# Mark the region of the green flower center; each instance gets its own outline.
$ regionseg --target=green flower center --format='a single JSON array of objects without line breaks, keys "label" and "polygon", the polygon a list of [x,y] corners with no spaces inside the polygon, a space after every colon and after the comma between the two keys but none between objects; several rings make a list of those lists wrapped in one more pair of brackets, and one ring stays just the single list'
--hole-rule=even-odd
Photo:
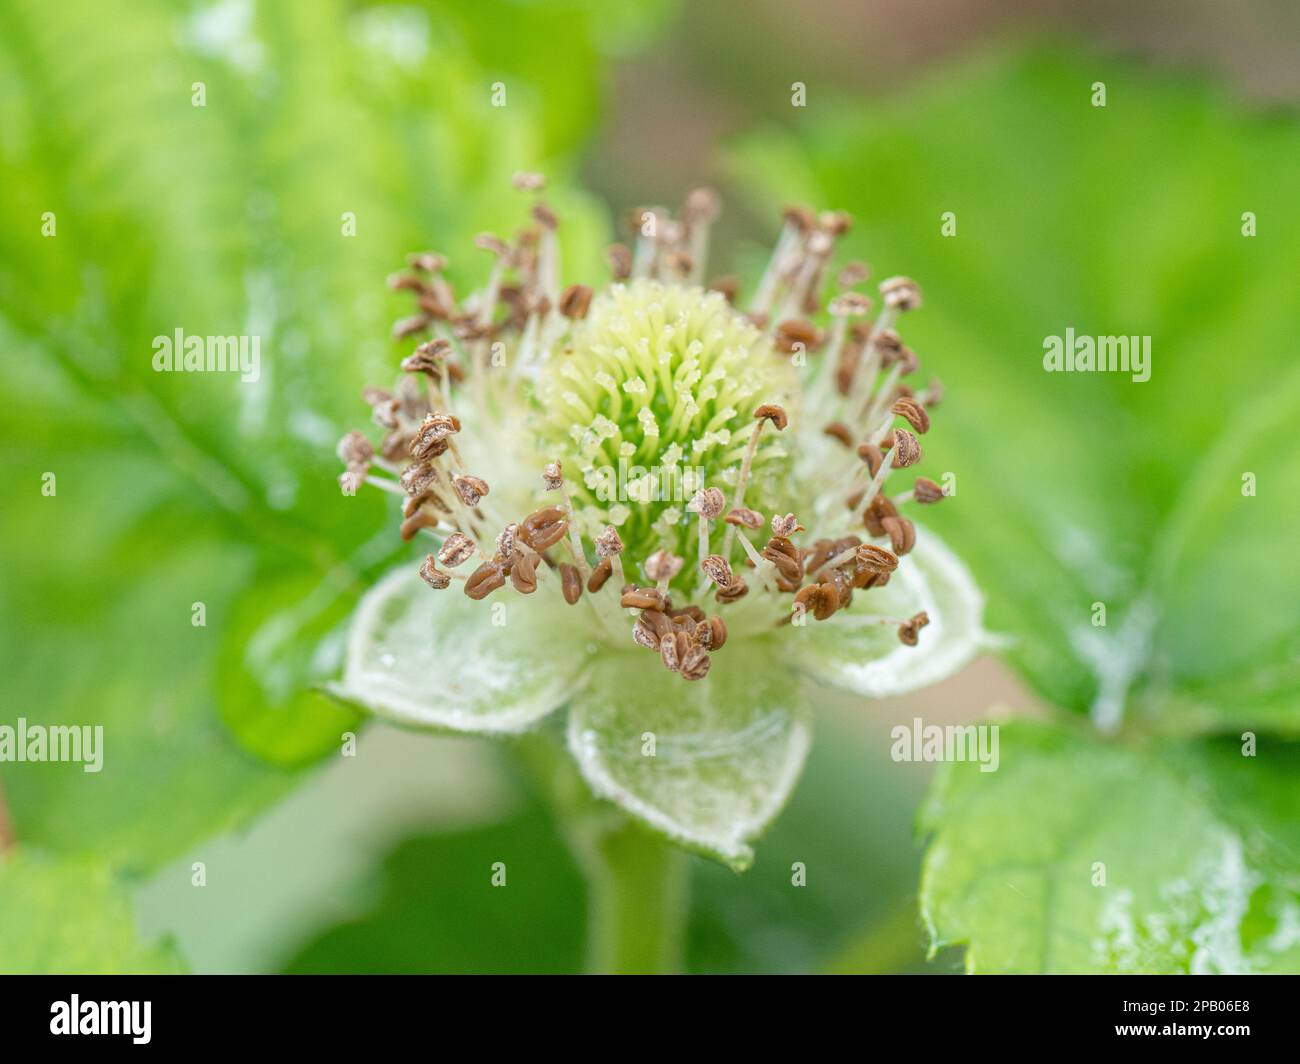
[{"label": "green flower center", "polygon": [[[627,285],[615,285],[598,295],[567,346],[552,353],[538,382],[539,438],[575,475],[575,503],[585,532],[593,534],[606,524],[615,524],[626,547],[629,579],[640,578],[639,566],[650,553],[662,547],[684,557],[693,557],[693,518],[684,505],[701,487],[720,487],[730,497],[750,435],[755,431],[754,410],[764,403],[791,401],[796,385],[790,364],[773,352],[770,342],[718,292],[639,279]],[[767,514],[778,484],[789,477],[790,460],[773,432],[760,437],[745,504]]]}]

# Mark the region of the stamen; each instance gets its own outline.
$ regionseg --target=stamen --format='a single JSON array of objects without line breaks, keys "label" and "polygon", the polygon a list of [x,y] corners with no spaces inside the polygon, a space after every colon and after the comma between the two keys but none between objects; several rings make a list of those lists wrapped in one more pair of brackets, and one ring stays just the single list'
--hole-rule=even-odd
[{"label": "stamen", "polygon": [[721,516],[725,507],[725,497],[719,488],[704,488],[694,496],[687,505],[687,511],[696,513],[698,517],[698,530],[699,560],[702,569],[705,559],[709,553],[709,522]]},{"label": "stamen", "polygon": [[433,555],[427,555],[419,570],[420,576],[435,590],[442,590],[448,588],[451,582],[451,576],[438,570]]},{"label": "stamen", "polygon": [[[945,497],[944,489],[934,481],[923,477],[918,477],[910,496],[918,503],[927,505],[937,503]],[[896,504],[902,497],[900,497],[895,500]]]},{"label": "stamen", "polygon": [[626,582],[621,561],[621,554],[624,549],[624,545],[614,525],[607,525],[604,530],[595,540],[595,547],[597,556],[610,562],[613,573],[617,580],[617,586],[622,588]]},{"label": "stamen", "polygon": [[[737,479],[734,497],[734,509],[743,509],[745,492],[748,485],[762,430],[765,424],[770,421],[778,431],[782,431],[788,426],[788,417],[785,410],[779,405],[766,403],[756,408],[753,415],[756,423],[750,436]],[[730,557],[735,534],[734,525],[727,529],[724,539],[722,551],[723,557]]]},{"label": "stamen", "polygon": [[918,644],[920,630],[929,624],[928,614],[923,611],[916,614],[909,620],[900,625],[898,629],[899,640],[905,645],[914,646]]}]

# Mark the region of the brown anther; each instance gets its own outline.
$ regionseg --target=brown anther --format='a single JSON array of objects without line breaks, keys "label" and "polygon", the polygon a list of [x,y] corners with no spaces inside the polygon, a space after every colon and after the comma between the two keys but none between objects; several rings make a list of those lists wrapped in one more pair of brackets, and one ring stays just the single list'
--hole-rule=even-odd
[{"label": "brown anther", "polygon": [[541,553],[558,543],[568,532],[568,522],[565,515],[565,511],[558,507],[552,506],[542,508],[527,516],[519,527],[519,538],[535,551]]},{"label": "brown anther", "polygon": [[438,570],[433,555],[427,555],[419,570],[419,574],[432,589],[439,590],[445,589],[451,584],[451,576]]},{"label": "brown anther", "polygon": [[871,311],[872,302],[870,298],[855,291],[847,291],[839,294],[831,300],[828,309],[833,316],[842,317],[859,317],[867,315]]},{"label": "brown anther", "polygon": [[647,615],[643,614],[635,623],[632,630],[633,641],[637,644],[653,651],[659,651],[661,638],[655,628],[647,619]]},{"label": "brown anther", "polygon": [[844,211],[823,211],[818,218],[818,222],[822,230],[833,237],[838,237],[849,231],[852,225],[852,216]]},{"label": "brown anther", "polygon": [[447,262],[445,256],[431,252],[415,253],[408,256],[408,264],[413,268],[428,273],[436,273],[446,268]]},{"label": "brown anther", "polygon": [[783,220],[803,232],[807,232],[815,228],[817,221],[815,214],[809,208],[799,205],[791,205],[784,208],[782,212]]},{"label": "brown anther", "polygon": [[438,553],[438,561],[450,568],[455,568],[462,564],[474,554],[476,548],[474,542],[461,532],[452,532],[445,540]]},{"label": "brown anther", "polygon": [[582,596],[582,582],[580,573],[574,565],[562,562],[559,566],[562,593],[565,600],[569,605],[575,605]]},{"label": "brown anther", "polygon": [[898,516],[898,511],[892,500],[880,493],[874,498],[864,514],[864,525],[872,536],[882,536],[888,534],[882,523],[885,518]]},{"label": "brown anther", "polygon": [[390,290],[397,291],[410,291],[423,294],[431,292],[425,280],[413,274],[394,273],[387,276],[386,283]]},{"label": "brown anther", "polygon": [[424,459],[437,456],[447,449],[449,437],[460,431],[460,420],[454,416],[439,412],[432,412],[426,415],[410,444],[410,454],[417,459]]},{"label": "brown anther", "polygon": [[648,610],[662,610],[665,603],[665,596],[655,587],[644,588],[633,585],[628,585],[621,590],[620,605],[625,608]]},{"label": "brown anther", "polygon": [[452,323],[452,330],[456,338],[464,342],[485,338],[494,334],[494,325],[481,323],[475,315],[465,314],[456,317]]},{"label": "brown anther", "polygon": [[478,234],[473,240],[476,247],[499,257],[507,255],[510,250],[509,245],[499,237],[489,231]]},{"label": "brown anther", "polygon": [[535,172],[519,171],[512,176],[512,184],[515,189],[523,191],[539,191],[545,187],[546,179],[544,175]]},{"label": "brown anther", "polygon": [[494,591],[504,586],[506,581],[501,565],[495,562],[486,562],[478,567],[467,579],[465,585],[465,594],[473,600],[481,600]]},{"label": "brown anther", "polygon": [[906,468],[917,463],[921,457],[921,448],[917,439],[912,433],[900,428],[893,430],[894,437],[892,466],[896,469]]},{"label": "brown anther", "polygon": [[[386,409],[391,409],[396,399],[392,393],[384,389],[368,386],[363,389],[361,394],[364,402],[373,409],[381,405]],[[384,427],[392,427],[387,425]]]},{"label": "brown anther", "polygon": [[597,557],[604,558],[620,554],[624,549],[624,545],[614,525],[607,525],[603,531],[594,540]]},{"label": "brown anther", "polygon": [[453,476],[453,484],[460,498],[465,505],[471,507],[477,506],[481,499],[489,493],[489,485],[481,478],[470,474],[458,475]]},{"label": "brown anther", "polygon": [[558,309],[564,317],[574,320],[585,319],[593,296],[593,289],[588,286],[577,284],[573,284],[564,289],[559,298]]},{"label": "brown anther", "polygon": [[929,624],[928,614],[923,611],[916,614],[898,628],[898,637],[901,643],[908,646],[914,646],[918,644],[920,630]]},{"label": "brown anther", "polygon": [[930,418],[924,407],[912,397],[900,397],[891,405],[891,413],[904,418],[918,434],[925,434],[930,426]]},{"label": "brown anther", "polygon": [[881,524],[884,531],[890,538],[892,547],[896,554],[905,555],[913,549],[916,539],[915,526],[909,519],[896,516],[882,518]]},{"label": "brown anther", "polygon": [[524,294],[521,303],[522,308],[527,315],[535,315],[542,318],[551,310],[551,302],[545,294],[539,291],[529,291]]},{"label": "brown anther", "polygon": [[751,509],[742,507],[731,509],[724,519],[726,523],[736,525],[750,529],[757,529],[763,527],[764,519],[762,515]]},{"label": "brown anther", "polygon": [[[451,319],[455,311],[454,304],[449,302],[444,302],[442,298],[432,292],[426,292],[419,295],[417,299],[417,307],[427,319],[434,319],[447,320]],[[448,293],[444,288],[441,295],[448,297]]]},{"label": "brown anther", "polygon": [[838,285],[842,288],[851,288],[865,281],[870,276],[870,268],[865,262],[855,260],[847,263],[841,268],[836,277]]},{"label": "brown anther", "polygon": [[536,591],[538,584],[534,563],[530,557],[522,552],[515,555],[510,571],[511,582],[516,591],[522,594],[530,594]]},{"label": "brown anther", "polygon": [[610,246],[607,250],[607,254],[613,280],[617,282],[625,281],[630,277],[633,259],[630,249],[625,244],[617,243]]},{"label": "brown anther", "polygon": [[896,361],[903,350],[904,346],[898,333],[890,328],[879,329],[874,338],[873,343],[874,349],[881,355],[882,363],[887,366]]},{"label": "brown anther", "polygon": [[708,672],[711,666],[711,659],[706,649],[698,645],[691,645],[684,655],[680,657],[679,672],[683,679],[690,681],[702,679]]},{"label": "brown anther", "polygon": [[886,306],[892,307],[904,311],[920,308],[922,301],[919,286],[909,278],[897,276],[886,279],[880,283],[879,289]]},{"label": "brown anther", "polygon": [[796,547],[789,540],[782,537],[772,537],[760,553],[763,558],[774,565],[779,576],[778,585],[782,590],[788,591],[796,589],[803,578],[804,572],[801,557]]},{"label": "brown anther", "polygon": [[715,487],[703,489],[696,493],[688,503],[686,509],[690,512],[698,513],[702,517],[709,520],[715,520],[723,514],[726,503],[725,497],[722,491]]},{"label": "brown anther", "polygon": [[861,443],[857,449],[858,456],[866,463],[869,473],[873,477],[877,474],[884,458],[883,452],[879,446],[869,443]]},{"label": "brown anther", "polygon": [[827,538],[822,538],[815,541],[812,547],[801,551],[800,557],[806,572],[817,572],[829,559],[835,555],[835,541]]},{"label": "brown anther", "polygon": [[337,446],[336,452],[340,460],[348,467],[368,465],[375,455],[373,447],[363,433],[353,430],[341,438]]},{"label": "brown anther", "polygon": [[430,321],[426,315],[420,314],[403,318],[394,323],[392,333],[394,339],[399,340],[407,338],[425,329],[429,325]]},{"label": "brown anther", "polygon": [[640,615],[654,630],[656,634],[661,638],[676,631],[675,620],[680,615],[678,611],[667,612],[658,610],[646,610]]},{"label": "brown anther", "polygon": [[854,561],[859,570],[876,573],[894,571],[899,563],[899,559],[893,552],[872,544],[861,544],[856,549]]},{"label": "brown anther", "polygon": [[390,395],[387,400],[378,402],[372,405],[372,420],[378,425],[392,432],[400,428],[401,403]]},{"label": "brown anther", "polygon": [[942,400],[944,393],[942,382],[936,378],[931,379],[921,397],[928,407],[933,408],[939,405]]},{"label": "brown anther", "polygon": [[516,551],[516,541],[519,534],[519,524],[510,522],[496,538],[497,554],[507,563],[512,562]]},{"label": "brown anther", "polygon": [[674,672],[679,670],[682,659],[690,647],[690,638],[683,633],[678,632],[661,637],[659,648],[661,659],[666,668]]},{"label": "brown anther", "polygon": [[674,579],[681,570],[684,564],[684,559],[664,549],[660,549],[652,553],[645,561],[644,568],[647,577],[657,583],[666,583]]},{"label": "brown anther", "polygon": [[[410,453],[411,436],[401,430],[396,428],[386,433],[380,445],[380,453],[388,462],[397,463],[409,457]],[[436,449],[428,456],[437,458],[447,447],[446,441],[442,441],[441,449]]]},{"label": "brown anther", "polygon": [[427,503],[434,503],[434,495],[427,493],[421,495],[409,496],[404,501],[402,505],[402,512],[403,518],[407,518],[411,517],[423,506]]},{"label": "brown anther", "polygon": [[786,539],[798,532],[804,530],[803,526],[799,524],[793,512],[782,515],[774,515],[771,520],[770,526],[774,536]]},{"label": "brown anther", "polygon": [[943,488],[932,480],[922,477],[918,477],[913,488],[913,500],[920,504],[933,504],[941,500],[945,494]]},{"label": "brown anther", "polygon": [[728,303],[734,305],[739,295],[740,289],[740,281],[735,275],[725,275],[712,279],[708,285],[708,290],[718,292],[724,296]]},{"label": "brown anther", "polygon": [[796,592],[794,598],[795,604],[806,612],[811,612],[817,621],[828,619],[839,607],[839,595],[834,585],[829,583],[819,583],[805,586]]},{"label": "brown anther", "polygon": [[546,490],[559,490],[563,484],[562,465],[560,460],[556,459],[546,465],[543,470],[542,477]]},{"label": "brown anther", "polygon": [[765,403],[755,409],[753,416],[755,420],[769,420],[778,431],[782,431],[788,426],[788,416],[784,408],[777,404]]},{"label": "brown anther", "polygon": [[684,220],[688,226],[713,222],[720,214],[720,203],[718,195],[713,189],[706,187],[699,187],[690,191],[685,198],[682,215]]},{"label": "brown anther", "polygon": [[697,622],[694,631],[694,636],[699,645],[711,651],[716,651],[726,643],[727,631],[725,623],[721,617],[715,616],[707,620]]},{"label": "brown anther", "polygon": [[895,356],[888,360],[883,360],[883,364],[887,366],[897,362],[900,375],[909,375],[915,372],[919,367],[919,361],[915,353],[911,348],[904,346]]},{"label": "brown anther", "polygon": [[539,202],[534,205],[531,212],[533,219],[547,229],[552,230],[558,229],[559,221],[558,217],[548,205]]},{"label": "brown anther", "polygon": [[436,527],[439,522],[438,516],[427,508],[421,507],[413,512],[410,516],[404,519],[399,527],[399,532],[403,541],[410,541],[421,529]]},{"label": "brown anther", "polygon": [[840,570],[833,570],[828,575],[827,583],[831,584],[837,597],[838,608],[845,609],[851,605],[853,593],[853,581],[851,577]]},{"label": "brown anther", "polygon": [[853,444],[853,436],[850,429],[846,425],[841,422],[832,422],[823,427],[823,434],[835,439],[847,448],[852,448]]},{"label": "brown anther", "polygon": [[612,561],[608,558],[602,558],[594,568],[587,582],[587,590],[593,594],[599,591],[608,580],[612,572]]},{"label": "brown anther", "polygon": [[443,337],[419,344],[413,354],[402,360],[400,367],[406,373],[422,373],[435,378],[441,377],[442,368],[441,363],[452,354],[452,344]]},{"label": "brown anther", "polygon": [[679,280],[685,280],[692,274],[694,267],[694,261],[689,253],[679,250],[668,252],[664,259],[664,266],[671,275]]},{"label": "brown anther", "polygon": [[659,216],[655,209],[644,207],[635,207],[624,211],[623,221],[626,228],[630,233],[637,237],[641,236],[648,216],[657,220]]},{"label": "brown anther", "polygon": [[789,319],[778,324],[773,343],[777,351],[787,354],[800,350],[807,351],[814,351],[820,346],[823,336],[821,331],[811,322],[801,319]]},{"label": "brown anther", "polygon": [[399,483],[408,496],[419,497],[427,494],[431,487],[439,481],[439,475],[435,466],[430,462],[414,462],[407,466],[400,475]]},{"label": "brown anther", "polygon": [[733,582],[728,588],[719,588],[715,595],[715,600],[720,604],[728,604],[742,599],[748,592],[749,588],[743,577],[735,573]]},{"label": "brown anther", "polygon": [[735,575],[726,559],[719,555],[708,555],[700,562],[700,567],[709,579],[718,587],[724,589],[730,587],[735,579]]}]

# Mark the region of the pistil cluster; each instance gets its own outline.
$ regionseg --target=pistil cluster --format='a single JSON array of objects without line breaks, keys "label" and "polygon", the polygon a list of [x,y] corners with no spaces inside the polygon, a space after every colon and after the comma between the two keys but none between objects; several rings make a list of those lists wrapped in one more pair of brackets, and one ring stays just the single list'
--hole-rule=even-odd
[{"label": "pistil cluster", "polygon": [[[523,173],[515,185],[534,199],[530,225],[510,240],[483,233],[476,242],[493,260],[483,287],[460,301],[446,275],[442,255],[417,253],[389,285],[412,296],[415,312],[396,323],[393,336],[409,346],[395,390],[368,389],[362,394],[383,434],[377,445],[355,430],[339,442],[344,494],[369,484],[402,498],[401,537],[437,539],[419,573],[434,591],[457,584],[474,601],[502,593],[553,595],[558,608],[585,609],[597,633],[648,649],[685,680],[702,679],[729,637],[828,619],[887,582],[916,544],[917,530],[905,509],[939,502],[945,490],[925,477],[892,497],[884,490],[891,477],[918,464],[940,391],[937,382],[917,391],[906,382],[919,365],[895,329],[902,314],[921,306],[920,289],[910,278],[892,277],[879,284],[880,311],[861,290],[870,273],[862,262],[831,270],[834,246],[851,225],[846,215],[789,208],[767,268],[744,309],[734,280],[704,281],[710,227],[717,215],[716,195],[696,189],[677,218],[659,207],[632,212],[633,242],[610,248],[611,284],[603,291],[559,281],[558,218],[542,198],[543,179]],[[929,618],[923,612],[907,618],[866,615],[915,647]],[[805,520],[821,534],[806,537]]]}]

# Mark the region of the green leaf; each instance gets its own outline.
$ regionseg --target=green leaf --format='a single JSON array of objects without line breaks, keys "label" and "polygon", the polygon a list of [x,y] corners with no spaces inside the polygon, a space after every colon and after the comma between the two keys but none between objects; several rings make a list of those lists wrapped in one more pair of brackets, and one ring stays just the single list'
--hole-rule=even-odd
[{"label": "green leaf", "polygon": [[[873,938],[866,964],[856,958],[840,961],[847,967],[870,971],[922,970],[925,964],[924,935],[914,906],[920,858],[910,826],[925,783],[917,767],[890,761],[886,726],[880,720],[862,721],[864,711],[875,717],[885,706],[864,706],[858,697],[832,692],[817,701],[817,733],[802,779],[790,801],[757,848],[754,864],[741,878],[714,862],[697,861],[692,871],[688,960],[690,971],[710,973],[803,973],[820,970],[868,928]],[[880,927],[900,925],[890,943],[879,941]]]},{"label": "green leaf", "polygon": [[999,973],[1273,972],[1293,970],[1300,961],[1300,948],[1293,931],[1300,917],[1300,798],[1294,782],[1300,769],[1300,745],[1261,739],[1256,756],[1243,756],[1242,744],[1232,741],[1134,749],[1104,743],[1066,727],[1021,723],[1001,728],[999,769],[985,774],[973,763],[948,765],[922,815],[922,827],[933,834],[922,877],[921,906],[935,949],[965,943],[968,971]]},{"label": "green leaf", "polygon": [[339,674],[344,654],[347,620],[356,601],[353,582],[345,570],[322,574],[309,571],[300,575],[262,573],[233,605],[223,636],[218,664],[220,717],[244,747],[270,763],[289,766],[308,764],[339,746],[344,733],[354,730],[361,719],[359,713],[341,706],[314,687]]},{"label": "green leaf", "polygon": [[7,917],[0,925],[0,974],[176,974],[185,968],[169,943],[147,944],[138,941],[129,895],[119,887],[103,863],[85,860],[53,861],[18,850],[0,859],[0,909]]},{"label": "green leaf", "polygon": [[[0,432],[14,487],[0,531],[5,593],[0,599],[0,660],[10,712],[43,723],[103,725],[105,770],[83,775],[77,765],[7,767],[6,786],[21,841],[145,870],[182,852],[197,838],[241,824],[295,784],[292,772],[332,746],[355,715],[302,688],[328,674],[334,622],[399,553],[383,500],[339,498],[334,441],[366,416],[357,394],[364,383],[390,384],[399,356],[387,333],[406,305],[383,284],[407,252],[433,246],[450,254],[459,287],[484,273],[474,233],[512,227],[527,207],[508,179],[518,169],[547,171],[564,228],[565,268],[596,273],[604,234],[601,212],[567,180],[572,167],[560,154],[590,120],[605,34],[597,4],[574,9],[572,56],[546,73],[563,114],[530,89],[513,55],[493,61],[475,10],[461,5],[365,9],[337,0],[238,6],[224,22],[179,0],[141,0],[126,37],[114,5],[16,0],[0,9],[0,332],[0,396],[8,411]],[[152,370],[153,340],[182,328],[188,336],[254,335],[260,339],[260,379]],[[510,106],[491,107],[489,66],[510,80]],[[206,627],[191,625],[193,603],[206,606]],[[41,494],[44,474],[57,476],[57,496]],[[196,81],[207,90],[204,107],[191,103]]]},{"label": "green leaf", "polygon": [[[1276,426],[1297,417],[1291,377],[1300,322],[1290,262],[1300,237],[1300,176],[1282,161],[1300,154],[1300,122],[1246,115],[1197,83],[1051,46],[982,55],[885,100],[854,100],[812,108],[793,132],[773,131],[741,141],[731,172],[771,211],[796,194],[856,216],[844,252],[873,262],[877,276],[913,275],[925,290],[925,305],[902,320],[901,334],[947,390],[925,442],[927,468],[954,472],[958,491],[926,515],[989,593],[989,628],[1016,636],[1008,655],[1041,695],[1110,726],[1140,708],[1146,727],[1263,726],[1300,730],[1300,688],[1295,667],[1300,615],[1286,599],[1294,539],[1289,513],[1294,473],[1284,467]],[[1043,370],[1044,338],[1076,334],[1151,336],[1151,380],[1140,384],[1124,373],[1048,373]],[[1266,467],[1256,498],[1240,499],[1241,473]],[[1091,106],[1090,85],[1107,83],[1107,107]],[[1166,540],[1183,541],[1183,562],[1168,564]],[[1244,211],[1257,214],[1258,236],[1242,236]],[[956,214],[956,236],[941,232],[946,210]],[[1093,627],[1094,603],[1106,606],[1106,627]]]},{"label": "green leaf", "polygon": [[326,687],[330,694],[401,724],[438,731],[493,735],[520,733],[567,701],[577,684],[586,650],[577,632],[555,623],[550,596],[513,596],[506,602],[470,600],[458,583],[443,592],[431,590],[412,565],[391,572],[364,597],[352,621],[343,679]]},{"label": "green leaf", "polygon": [[1202,459],[1169,522],[1158,558],[1154,595],[1164,606],[1151,638],[1152,673],[1147,716],[1155,715],[1162,696],[1178,699],[1174,721],[1189,727],[1230,727],[1241,721],[1292,733],[1300,731],[1300,636],[1294,592],[1300,585],[1300,552],[1278,532],[1289,524],[1300,489],[1300,465],[1294,459],[1295,424],[1300,423],[1300,371],[1293,371],[1254,403],[1244,406],[1214,448]]},{"label": "green leaf", "polygon": [[726,658],[702,680],[686,682],[645,652],[607,652],[593,662],[586,682],[571,704],[568,726],[568,746],[592,790],[669,839],[743,870],[754,860],[750,844],[780,812],[798,780],[811,740],[808,707],[790,672],[768,664],[775,650],[762,639],[740,641],[718,652]]},{"label": "green leaf", "polygon": [[[544,808],[532,803],[504,822],[467,831],[408,839],[388,855],[374,877],[372,905],[335,926],[318,929],[287,962],[284,971],[297,974],[360,973],[570,974],[582,968],[585,923],[584,882]],[[497,864],[503,865],[504,885],[493,885]]]},{"label": "green leaf", "polygon": [[[867,596],[859,596],[849,610],[837,613],[831,622],[823,623],[810,619],[803,627],[790,627],[787,655],[792,664],[812,678],[869,697],[884,697],[908,692],[943,680],[965,666],[992,641],[982,626],[983,598],[961,561],[928,530],[919,529],[916,547],[892,576],[889,584]],[[921,632],[917,647],[900,644],[895,624],[878,625],[874,617],[906,619],[923,610],[931,621]]]}]

